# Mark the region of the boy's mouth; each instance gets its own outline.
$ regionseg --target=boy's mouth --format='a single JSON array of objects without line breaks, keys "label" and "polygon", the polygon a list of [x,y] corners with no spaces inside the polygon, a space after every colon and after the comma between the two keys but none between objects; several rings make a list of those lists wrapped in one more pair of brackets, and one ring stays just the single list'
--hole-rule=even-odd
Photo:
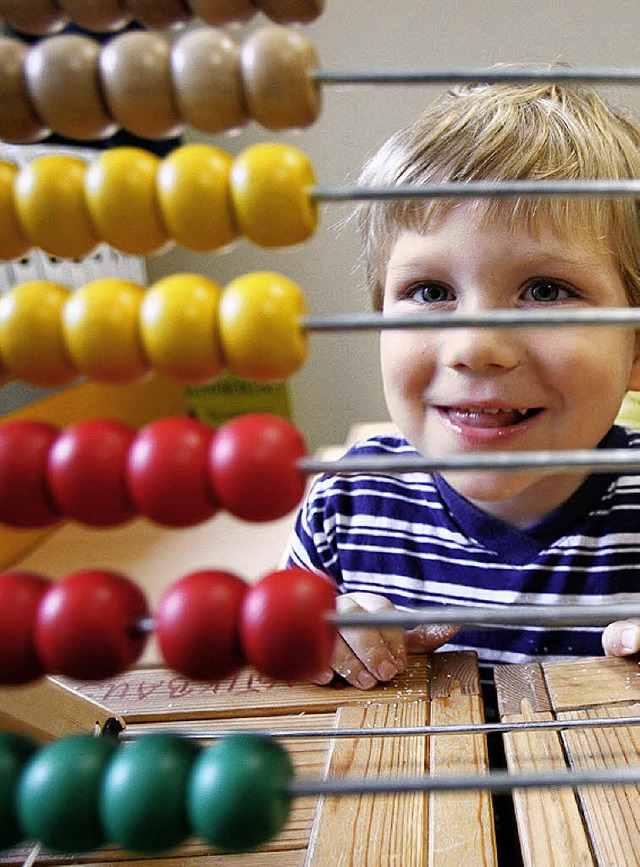
[{"label": "boy's mouth", "polygon": [[511,427],[521,424],[541,412],[541,408],[495,408],[463,407],[459,406],[453,407],[439,406],[438,410],[445,415],[452,424],[459,427],[468,427],[484,429],[494,429]]}]

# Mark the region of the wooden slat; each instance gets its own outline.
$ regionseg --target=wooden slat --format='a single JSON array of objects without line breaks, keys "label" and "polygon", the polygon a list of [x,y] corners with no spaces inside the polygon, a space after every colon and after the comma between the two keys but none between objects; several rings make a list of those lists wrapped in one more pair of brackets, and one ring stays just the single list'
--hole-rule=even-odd
[{"label": "wooden slat", "polygon": [[[632,786],[584,787],[575,792],[569,789],[535,790],[513,793],[525,865],[605,865],[615,867],[637,865],[640,846],[640,788]],[[635,659],[594,658],[568,662],[547,662],[540,665],[503,666],[496,669],[496,684],[502,720],[506,722],[640,716],[640,670]],[[545,731],[513,732],[504,737],[509,769],[515,771],[613,768],[617,766],[637,765],[640,754],[640,727],[604,727],[558,732]]]},{"label": "wooden slat", "polygon": [[[427,799],[424,794],[407,794],[366,795],[342,797],[330,796],[320,799],[311,835],[306,866],[311,867],[339,864],[343,867],[367,867],[395,862],[410,867],[425,864],[427,839]],[[426,765],[426,739],[422,737],[402,737],[372,738],[365,737],[354,739],[334,739],[327,764],[327,777],[370,777],[424,774]],[[339,708],[336,718],[336,727],[369,727],[423,725],[427,722],[428,702],[422,700],[393,703],[376,702]]]},{"label": "wooden slat", "polygon": [[[449,794],[431,794],[429,804],[429,867],[457,867],[463,863],[466,867],[496,864],[496,846],[491,798],[485,791]],[[434,725],[478,724],[485,721],[477,666],[473,654],[459,654],[441,653],[433,656],[430,723]],[[479,735],[444,735],[431,738],[429,771],[434,776],[450,776],[458,774],[487,773],[489,769],[486,739]]]},{"label": "wooden slat", "polygon": [[31,685],[16,687],[0,688],[0,730],[22,733],[40,741],[46,741],[77,732],[92,732],[97,723],[101,728],[107,719],[114,715],[106,706],[94,700],[90,700],[52,679],[46,678]]},{"label": "wooden slat", "polygon": [[[126,718],[127,722],[150,722],[170,716],[174,720],[260,716],[268,714],[328,712],[343,704],[369,701],[372,694],[346,686],[319,687],[312,684],[289,684],[273,681],[251,669],[245,669],[237,675],[216,684],[191,681],[166,669],[133,670],[121,676],[99,683],[81,683],[63,679],[64,683],[78,692],[111,708],[114,714]],[[388,700],[411,698],[424,692],[428,680],[429,657],[420,654],[410,657],[406,673],[388,684],[378,685],[376,695]]]}]

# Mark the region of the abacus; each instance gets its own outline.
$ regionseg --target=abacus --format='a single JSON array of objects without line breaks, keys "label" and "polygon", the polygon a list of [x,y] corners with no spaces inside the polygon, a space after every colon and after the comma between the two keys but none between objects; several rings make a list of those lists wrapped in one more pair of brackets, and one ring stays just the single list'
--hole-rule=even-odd
[{"label": "abacus", "polygon": [[[472,808],[481,811],[484,858],[492,858],[491,816],[486,792],[639,782],[638,769],[523,775],[475,774],[425,778],[418,761],[416,778],[381,780],[293,780],[290,758],[274,741],[272,727],[265,735],[226,733],[220,745],[204,750],[187,735],[144,738],[123,750],[110,737],[73,736],[42,748],[23,738],[3,737],[12,784],[18,785],[21,827],[4,826],[5,842],[32,836],[52,848],[86,853],[108,841],[141,853],[170,850],[195,833],[214,848],[233,852],[260,845],[283,829],[291,798],[409,791],[433,793],[431,825],[446,825],[446,808],[436,792],[479,792]],[[291,570],[272,572],[252,587],[225,571],[201,571],[178,580],[152,614],[134,582],[106,570],[82,570],[52,584],[42,575],[7,573],[0,586],[4,683],[28,683],[48,672],[75,679],[119,678],[106,690],[130,689],[125,670],[137,660],[149,631],[156,631],[167,665],[181,677],[214,682],[216,697],[248,662],[272,690],[272,680],[303,678],[327,663],[333,625],[496,622],[497,612],[442,609],[354,619],[329,615],[334,597],[326,581]],[[12,259],[36,244],[56,256],[83,256],[101,241],[141,256],[157,251],[172,241],[201,252],[220,249],[240,235],[267,249],[303,243],[316,229],[316,201],[343,201],[365,196],[639,195],[640,182],[474,184],[383,190],[318,188],[311,163],[299,149],[265,143],[233,159],[215,147],[188,145],[161,161],[135,149],[113,150],[88,166],[70,158],[42,158],[27,168],[0,165],[1,256]],[[38,384],[65,384],[81,376],[112,384],[134,382],[152,369],[182,382],[205,382],[225,368],[265,382],[288,378],[304,361],[307,332],[338,329],[418,326],[416,321],[363,317],[324,319],[308,315],[299,287],[278,273],[257,271],[222,288],[201,275],[177,275],[145,288],[125,281],[101,280],[73,293],[45,281],[12,289],[0,301],[0,354],[7,376]],[[103,50],[84,37],[57,36],[28,51],[12,38],[0,43],[1,80],[0,111],[0,137],[29,143],[53,131],[89,140],[120,126],[140,134],[173,135],[185,122],[207,133],[235,127],[252,118],[270,130],[307,126],[318,116],[320,85],[351,78],[319,71],[315,51],[299,30],[271,26],[240,44],[223,31],[195,30],[176,39],[149,33],[123,34]],[[61,429],[44,423],[8,422],[0,430],[0,522],[16,527],[43,527],[68,517],[95,527],[117,526],[139,514],[165,527],[182,527],[206,520],[221,508],[244,520],[259,523],[282,517],[300,502],[307,473],[366,469],[359,461],[313,461],[293,426],[251,416],[212,432],[189,419],[165,418],[139,431],[103,418]],[[59,0],[32,5],[28,18],[36,33],[53,33],[71,20],[87,28],[116,30],[134,18],[149,27],[176,26],[197,15],[208,24],[226,23],[222,8],[234,5],[235,21],[246,22],[260,7],[274,22],[309,21],[322,11],[322,3],[81,3]],[[429,687],[419,695],[444,711],[465,695],[470,728],[457,728],[481,754],[474,770],[487,771],[478,736],[485,732],[474,660],[443,654],[415,663],[401,688],[402,719],[410,718],[415,672]],[[602,469],[636,467],[627,454],[547,454],[538,453],[376,465],[387,470],[543,466]],[[605,623],[617,616],[638,616],[633,606],[584,611],[512,609],[509,621]],[[76,784],[75,797],[94,811],[85,823],[61,822],[55,832],[41,823],[49,785],[70,796]],[[429,327],[548,325],[546,317],[513,315],[431,320]],[[336,856],[326,799],[313,827],[310,858],[321,864]],[[144,806],[140,787],[159,762],[168,762],[175,790],[163,794],[160,780]],[[276,641],[273,614],[286,593],[288,630],[303,624],[288,644]],[[571,76],[610,82],[640,81],[638,71],[582,71]],[[489,71],[421,72],[424,81],[493,79]],[[521,678],[539,700],[553,672],[525,671]],[[444,726],[375,734],[435,737],[455,733],[450,717]],[[593,325],[634,321],[629,310],[574,318]],[[516,711],[504,699],[504,715],[518,714],[526,700],[533,713],[550,713],[550,704],[519,695]],[[103,707],[126,720],[122,741],[135,734],[135,714],[106,700]],[[91,766],[80,789],[80,777],[61,783],[60,766]],[[597,729],[633,724],[634,706],[627,715],[597,718]],[[18,4],[5,2],[0,10],[17,28],[26,25]],[[146,811],[143,833],[133,827],[129,805],[137,799]],[[128,95],[136,80],[141,93],[152,90],[158,101],[144,107]],[[618,660],[603,667],[618,677],[632,677],[634,664]],[[211,108],[212,79],[225,81],[215,96],[230,109],[226,116]],[[365,713],[350,734],[360,741],[374,714]],[[280,84],[274,101],[267,103],[266,69]],[[215,52],[222,60],[199,76],[195,67]],[[135,58],[151,57],[150,78],[142,79]],[[333,738],[349,737],[347,709]],[[86,683],[72,688],[89,697],[103,686]],[[406,858],[422,858],[413,838],[404,851]],[[150,816],[149,799],[160,801],[165,812]],[[517,721],[502,729],[516,744]],[[583,728],[561,719],[551,730]],[[102,793],[99,819],[93,799],[98,785]],[[230,813],[215,813],[220,800],[231,803]],[[335,746],[336,768],[348,761]],[[76,99],[83,111],[64,114]],[[239,768],[260,766],[256,776]],[[294,728],[278,736],[295,739]]]}]

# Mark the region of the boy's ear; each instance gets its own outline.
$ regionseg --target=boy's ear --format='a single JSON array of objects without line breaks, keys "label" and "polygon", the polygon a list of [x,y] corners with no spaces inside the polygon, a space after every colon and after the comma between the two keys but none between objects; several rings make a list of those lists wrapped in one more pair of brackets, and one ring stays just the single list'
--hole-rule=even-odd
[{"label": "boy's ear", "polygon": [[640,391],[640,329],[636,331],[635,340],[634,355],[630,372],[628,386],[628,390]]}]

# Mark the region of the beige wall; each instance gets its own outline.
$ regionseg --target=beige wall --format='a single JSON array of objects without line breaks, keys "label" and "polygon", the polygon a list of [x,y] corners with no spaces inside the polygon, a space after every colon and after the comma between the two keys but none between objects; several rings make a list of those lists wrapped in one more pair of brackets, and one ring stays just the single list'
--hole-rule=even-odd
[{"label": "beige wall", "polygon": [[[327,0],[325,14],[307,29],[319,51],[324,69],[449,67],[459,65],[487,65],[498,61],[563,60],[578,66],[640,66],[640,8],[635,0],[408,0]],[[293,250],[269,252],[240,241],[231,252],[215,255],[188,254],[178,247],[148,261],[150,280],[182,269],[206,273],[223,283],[246,271],[268,268],[285,273],[304,287],[312,313],[335,313],[366,309],[361,273],[354,270],[358,244],[352,227],[339,232],[335,225],[349,213],[345,206],[327,205],[322,213],[321,229],[310,242]],[[321,184],[341,184],[353,177],[364,158],[396,128],[414,116],[436,91],[423,86],[383,87],[325,87],[322,116],[312,128],[300,133],[274,135],[251,123],[238,136],[207,139],[234,153],[257,140],[272,139],[291,142],[302,148],[312,160]],[[311,352],[305,368],[291,381],[295,419],[312,446],[343,441],[352,423],[385,418],[378,368],[376,335],[312,335]],[[621,96],[640,109],[640,86],[623,88]],[[259,15],[251,26],[263,26],[267,21]]]}]

